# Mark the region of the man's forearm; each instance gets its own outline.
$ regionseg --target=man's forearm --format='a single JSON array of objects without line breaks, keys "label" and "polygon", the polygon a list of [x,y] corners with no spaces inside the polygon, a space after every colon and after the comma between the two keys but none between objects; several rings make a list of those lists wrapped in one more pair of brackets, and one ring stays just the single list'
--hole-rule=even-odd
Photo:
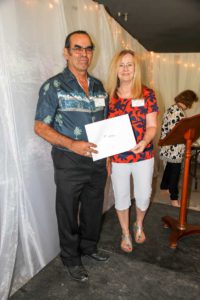
[{"label": "man's forearm", "polygon": [[35,124],[34,129],[35,133],[44,139],[48,142],[54,145],[55,145],[66,148],[71,149],[72,143],[73,143],[73,139],[71,139],[59,133],[51,127],[48,125],[40,121],[36,121]]}]

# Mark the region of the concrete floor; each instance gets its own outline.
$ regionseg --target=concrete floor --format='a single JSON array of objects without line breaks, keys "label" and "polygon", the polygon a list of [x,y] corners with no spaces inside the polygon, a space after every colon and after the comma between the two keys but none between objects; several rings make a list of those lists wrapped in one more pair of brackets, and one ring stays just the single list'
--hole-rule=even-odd
[{"label": "concrete floor", "polygon": [[[59,258],[56,258],[28,283],[17,292],[9,299],[16,300],[87,300],[133,300],[166,300],[170,299],[195,300],[200,300],[200,287],[199,283],[200,277],[200,242],[199,235],[186,237],[180,240],[176,250],[169,249],[169,239],[170,230],[162,227],[161,217],[165,214],[177,219],[179,214],[179,209],[171,206],[168,194],[160,193],[159,187],[162,175],[162,170],[153,181],[152,204],[145,219],[145,231],[147,235],[147,241],[142,245],[138,245],[134,243],[134,251],[130,254],[123,253],[120,248],[120,241],[121,237],[119,225],[114,208],[107,212],[104,217],[104,221],[99,248],[104,251],[110,254],[110,259],[108,263],[104,264],[99,264],[84,258],[83,262],[90,275],[90,279],[88,283],[84,285],[72,281],[66,273]],[[194,180],[190,176],[188,202],[188,213],[187,211],[188,222],[192,224],[199,224],[200,198],[200,168],[198,174],[197,190],[195,190]],[[134,203],[131,215],[132,223],[135,217]],[[181,180],[180,182],[180,192],[181,190]]]},{"label": "concrete floor", "polygon": [[[145,231],[147,236],[147,240],[143,245],[139,245],[134,242],[134,251],[129,254],[122,252],[120,248],[121,232],[114,208],[105,214],[99,247],[102,251],[109,253],[110,257],[109,261],[105,263],[96,262],[83,257],[83,263],[89,274],[89,281],[85,284],[75,282],[70,279],[58,257],[55,259],[10,298],[10,300],[170,300],[200,300],[200,239],[198,235],[184,238],[179,241],[177,249],[173,250],[168,247],[168,237],[171,230],[162,228],[161,218],[164,213],[176,219],[180,210],[171,206],[153,202],[145,219]],[[199,211],[188,210],[188,221],[192,224],[199,224]],[[135,209],[134,204],[131,210],[131,225],[134,221],[135,217]]]}]

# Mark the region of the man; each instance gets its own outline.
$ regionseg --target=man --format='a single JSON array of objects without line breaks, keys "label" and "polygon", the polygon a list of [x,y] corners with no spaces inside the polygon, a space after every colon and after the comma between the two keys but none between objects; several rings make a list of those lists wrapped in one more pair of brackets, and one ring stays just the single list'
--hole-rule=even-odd
[{"label": "man", "polygon": [[108,102],[107,95],[101,82],[88,74],[87,71],[92,61],[94,46],[90,37],[86,31],[75,31],[68,35],[65,42],[64,55],[67,62],[67,66],[64,71],[46,81],[40,89],[35,121],[35,132],[40,136],[53,145],[52,150],[52,157],[54,165],[56,188],[56,209],[61,251],[61,258],[69,273],[72,278],[79,281],[85,281],[89,278],[87,272],[83,266],[81,260],[81,255],[86,255],[98,261],[105,261],[109,258],[104,254],[97,251],[97,243],[99,239],[105,185],[107,176],[105,159],[94,162],[91,157],[92,153],[97,153],[96,145],[88,142],[85,129],[85,124],[102,120],[106,117],[107,106]]}]

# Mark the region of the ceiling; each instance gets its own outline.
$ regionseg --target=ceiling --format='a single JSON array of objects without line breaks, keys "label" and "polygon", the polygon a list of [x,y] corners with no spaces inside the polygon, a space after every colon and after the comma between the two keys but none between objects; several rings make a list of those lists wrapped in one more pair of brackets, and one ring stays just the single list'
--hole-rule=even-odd
[{"label": "ceiling", "polygon": [[[124,0],[97,0],[96,2],[103,4],[112,17],[127,31],[144,46],[147,50],[157,52],[175,53],[176,52],[200,52],[200,0]],[[127,21],[123,20],[128,12]],[[118,16],[118,12],[121,12],[121,16]]]}]

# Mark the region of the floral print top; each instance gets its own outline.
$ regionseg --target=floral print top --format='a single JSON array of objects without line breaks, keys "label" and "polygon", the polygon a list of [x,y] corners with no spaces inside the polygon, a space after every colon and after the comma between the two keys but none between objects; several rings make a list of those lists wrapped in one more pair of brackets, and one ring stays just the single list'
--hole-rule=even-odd
[{"label": "floral print top", "polygon": [[[176,104],[174,104],[168,108],[163,117],[162,127],[161,130],[161,139],[164,139],[165,137],[180,120],[185,117],[184,111]],[[167,162],[176,163],[181,163],[183,159],[184,155],[185,145],[181,144],[174,144],[176,145],[172,145],[162,146],[160,149],[160,159],[161,159]]]},{"label": "floral print top", "polygon": [[87,96],[75,77],[68,68],[65,68],[63,72],[56,75],[45,82],[40,89],[35,119],[43,122],[54,128],[58,132],[66,136],[75,140],[79,140],[88,141],[85,129],[85,125],[94,122],[102,120],[107,117],[108,105],[108,97],[101,82],[88,74],[89,88],[89,96]]},{"label": "floral print top", "polygon": [[[139,100],[130,98],[124,99],[119,97],[114,99],[114,97],[110,99],[108,117],[110,118],[122,115],[127,114],[129,115],[132,127],[135,137],[137,143],[143,139],[146,129],[146,115],[150,113],[158,111],[157,101],[153,90],[143,86],[142,96],[143,94],[142,100],[144,100],[142,106],[134,106],[134,100]],[[149,143],[146,147],[142,153],[135,154],[131,151],[126,152],[115,155],[112,158],[112,162],[119,163],[129,163],[136,162],[152,158],[154,156],[153,149],[153,144]]]}]

